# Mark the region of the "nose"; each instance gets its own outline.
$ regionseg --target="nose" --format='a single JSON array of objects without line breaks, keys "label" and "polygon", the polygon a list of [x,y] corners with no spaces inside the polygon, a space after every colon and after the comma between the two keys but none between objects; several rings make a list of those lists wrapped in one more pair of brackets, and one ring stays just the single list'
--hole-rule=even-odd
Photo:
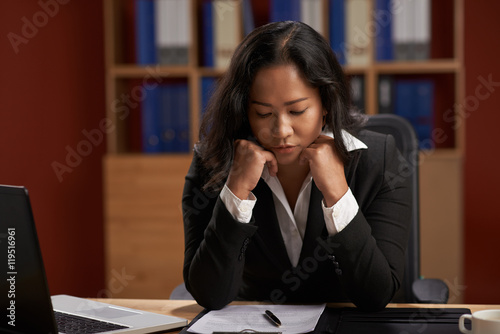
[{"label": "nose", "polygon": [[290,119],[287,115],[279,114],[275,119],[273,123],[272,129],[272,133],[273,137],[277,138],[282,139],[289,137],[293,132],[293,125]]}]

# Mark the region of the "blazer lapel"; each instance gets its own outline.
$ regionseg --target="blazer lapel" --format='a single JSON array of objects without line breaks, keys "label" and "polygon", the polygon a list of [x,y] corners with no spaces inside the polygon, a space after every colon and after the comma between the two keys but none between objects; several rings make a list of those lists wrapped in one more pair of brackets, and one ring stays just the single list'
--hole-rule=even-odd
[{"label": "blazer lapel", "polygon": [[[312,185],[309,209],[308,212],[307,224],[303,242],[303,245],[299,261],[299,266],[305,258],[314,254],[314,250],[317,245],[317,237],[321,236],[326,237],[328,234],[325,223],[321,203],[323,196],[313,181]],[[361,150],[358,150],[351,152],[351,158],[344,169],[347,183],[351,189],[355,186],[354,183],[355,178],[354,177],[361,153]]]},{"label": "blazer lapel", "polygon": [[344,168],[344,172],[346,177],[346,180],[348,184],[351,189],[356,185],[354,183],[355,179],[355,174],[361,154],[362,154],[362,150],[355,150],[350,153],[350,158],[347,164]]},{"label": "blazer lapel", "polygon": [[254,242],[258,245],[275,265],[278,268],[287,269],[291,267],[291,263],[289,259],[281,232],[276,214],[272,192],[265,182],[261,179],[253,192],[258,199],[253,214],[255,218],[255,223],[258,229],[253,238]]},{"label": "blazer lapel", "polygon": [[310,202],[308,211],[307,224],[302,247],[301,254],[299,260],[299,266],[305,258],[314,254],[314,250],[317,245],[316,238],[322,235],[326,236],[327,232],[322,210],[321,203],[323,197],[321,192],[319,190],[315,185],[313,180],[311,191]]}]

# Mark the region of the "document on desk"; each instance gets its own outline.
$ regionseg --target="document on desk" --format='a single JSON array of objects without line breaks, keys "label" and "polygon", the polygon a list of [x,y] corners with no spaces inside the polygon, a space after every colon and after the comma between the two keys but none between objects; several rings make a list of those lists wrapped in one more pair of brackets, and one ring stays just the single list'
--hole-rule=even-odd
[{"label": "document on desk", "polygon": [[[262,332],[280,332],[284,334],[294,334],[310,332],[314,329],[326,305],[325,303],[320,305],[230,305],[220,310],[212,311],[209,312],[195,322],[187,331],[202,334],[211,334],[214,332],[238,332],[248,330]],[[271,321],[265,314],[266,310],[270,311],[280,320],[281,324],[279,327]]]}]

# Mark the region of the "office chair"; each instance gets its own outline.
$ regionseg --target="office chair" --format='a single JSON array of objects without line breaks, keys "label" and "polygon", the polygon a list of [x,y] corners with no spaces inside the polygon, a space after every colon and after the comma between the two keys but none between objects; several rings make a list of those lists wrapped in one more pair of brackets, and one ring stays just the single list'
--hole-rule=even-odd
[{"label": "office chair", "polygon": [[[364,128],[373,131],[385,134],[389,134],[394,137],[397,147],[408,162],[411,172],[411,183],[413,187],[413,191],[412,202],[413,210],[410,233],[405,262],[405,273],[401,287],[393,299],[393,302],[406,303],[447,303],[449,292],[447,285],[442,281],[438,279],[420,279],[419,207],[419,151],[417,138],[414,130],[411,124],[405,119],[399,116],[392,114],[380,114],[369,116]],[[169,299],[194,299],[186,289],[183,282],[173,290]]]},{"label": "office chair", "polygon": [[175,287],[173,291],[171,293],[169,299],[172,300],[195,300],[192,296],[187,290],[184,282]]},{"label": "office chair", "polygon": [[385,134],[389,134],[393,136],[397,146],[404,158],[408,161],[411,174],[411,183],[413,187],[412,205],[413,211],[405,263],[405,273],[401,287],[394,297],[393,302],[414,303],[447,303],[449,295],[449,290],[446,284],[442,280],[436,279],[422,279],[420,276],[420,230],[419,226],[420,222],[419,207],[419,148],[416,134],[414,129],[408,121],[400,116],[392,114],[380,114],[369,116],[364,128],[368,130]]}]

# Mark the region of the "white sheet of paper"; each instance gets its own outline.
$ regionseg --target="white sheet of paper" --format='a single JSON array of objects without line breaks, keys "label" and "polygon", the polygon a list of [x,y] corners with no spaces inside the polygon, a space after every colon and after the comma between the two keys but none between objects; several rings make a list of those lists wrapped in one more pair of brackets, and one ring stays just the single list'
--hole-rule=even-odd
[{"label": "white sheet of paper", "polygon": [[[211,311],[206,314],[188,329],[189,332],[204,334],[210,334],[215,331],[232,331],[237,332],[247,330],[270,332],[281,332],[284,334],[293,334],[310,332],[314,329],[326,305],[325,303],[320,305],[230,305],[220,310]],[[279,327],[275,325],[264,315],[266,310],[273,312],[280,320],[282,325]]]}]

